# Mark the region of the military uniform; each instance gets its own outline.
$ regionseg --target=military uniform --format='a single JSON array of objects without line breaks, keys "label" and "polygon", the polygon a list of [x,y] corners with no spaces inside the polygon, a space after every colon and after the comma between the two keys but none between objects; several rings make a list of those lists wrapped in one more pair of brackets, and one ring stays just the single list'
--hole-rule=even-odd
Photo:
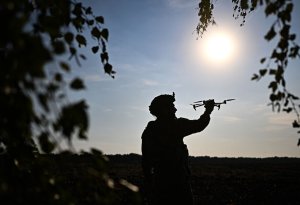
[{"label": "military uniform", "polygon": [[188,151],[187,146],[183,143],[183,138],[191,134],[202,131],[209,124],[210,118],[209,114],[204,114],[197,120],[190,120],[183,118],[176,118],[169,120],[163,120],[158,118],[157,120],[149,122],[142,135],[142,165],[145,178],[145,183],[148,194],[148,199],[151,204],[183,204],[188,205],[193,204],[193,200],[190,182],[190,171],[188,163]]}]

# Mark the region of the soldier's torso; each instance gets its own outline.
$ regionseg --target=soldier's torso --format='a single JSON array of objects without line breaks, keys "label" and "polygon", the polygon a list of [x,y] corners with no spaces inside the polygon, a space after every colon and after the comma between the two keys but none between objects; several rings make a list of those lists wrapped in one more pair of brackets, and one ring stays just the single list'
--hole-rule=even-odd
[{"label": "soldier's torso", "polygon": [[150,131],[151,135],[147,136],[150,139],[147,139],[148,143],[148,153],[152,159],[154,170],[156,177],[173,180],[176,178],[180,181],[185,180],[190,174],[188,166],[188,151],[186,146],[183,141],[183,136],[180,136],[180,120],[176,119],[167,122],[161,121],[156,121],[152,122],[148,129],[152,129]]}]

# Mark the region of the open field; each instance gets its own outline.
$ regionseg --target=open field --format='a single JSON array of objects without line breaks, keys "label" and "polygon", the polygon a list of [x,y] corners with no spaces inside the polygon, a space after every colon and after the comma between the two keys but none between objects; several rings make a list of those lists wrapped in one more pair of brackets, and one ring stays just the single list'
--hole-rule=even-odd
[{"label": "open field", "polygon": [[[140,204],[143,191],[143,181],[141,165],[141,156],[136,154],[122,155],[105,155],[110,160],[103,162],[103,156],[90,154],[78,155],[60,154],[62,155],[44,155],[34,162],[30,159],[16,162],[8,160],[4,156],[0,157],[0,204],[25,204],[22,202],[41,202],[41,204],[64,204],[63,201],[71,198],[74,204],[110,204],[127,205]],[[199,157],[190,157],[192,176],[192,182],[195,204],[212,205],[276,204],[293,205],[300,204],[299,196],[300,188],[300,158],[266,158],[262,159],[246,158],[221,158]],[[120,179],[124,179],[140,188],[140,193],[132,192],[137,188]],[[60,202],[55,198],[59,192]],[[114,179],[114,186],[111,186],[111,178]]]},{"label": "open field", "polygon": [[[195,204],[273,204],[300,204],[299,192],[300,192],[300,158],[265,158],[261,159],[257,158],[220,158],[198,157],[190,157],[192,176],[192,184],[195,200]],[[109,168],[111,176],[116,179],[123,178],[138,186],[143,190],[142,170],[140,164],[140,156],[132,154],[133,155],[118,155],[108,156],[110,159]]]}]

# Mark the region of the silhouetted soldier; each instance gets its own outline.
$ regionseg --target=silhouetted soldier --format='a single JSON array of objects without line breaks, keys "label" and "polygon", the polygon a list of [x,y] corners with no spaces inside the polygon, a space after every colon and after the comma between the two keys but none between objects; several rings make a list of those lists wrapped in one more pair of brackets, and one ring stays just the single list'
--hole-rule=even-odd
[{"label": "silhouetted soldier", "polygon": [[158,205],[162,204],[167,205],[180,204],[189,205],[193,204],[193,199],[190,182],[190,171],[188,163],[188,151],[187,146],[183,143],[183,138],[194,133],[200,132],[206,128],[210,120],[210,115],[214,108],[214,101],[212,100],[206,103],[205,107],[205,111],[198,120],[191,120],[183,118],[177,118],[175,114],[177,110],[174,105],[175,97],[173,92],[173,95],[161,95],[154,98],[149,107],[150,113],[156,117],[156,121],[150,121],[142,134],[142,164],[145,181],[145,185],[148,203]]}]

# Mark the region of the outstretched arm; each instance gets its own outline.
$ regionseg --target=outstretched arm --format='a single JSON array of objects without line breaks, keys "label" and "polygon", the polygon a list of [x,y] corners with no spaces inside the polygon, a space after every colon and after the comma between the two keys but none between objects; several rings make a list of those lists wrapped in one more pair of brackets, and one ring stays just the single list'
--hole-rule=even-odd
[{"label": "outstretched arm", "polygon": [[205,105],[205,110],[203,114],[201,115],[199,119],[195,120],[190,120],[182,118],[178,119],[180,120],[179,131],[180,129],[180,135],[183,137],[188,136],[188,135],[203,131],[208,125],[210,121],[210,115],[214,108],[214,101],[212,100],[210,101],[208,101]]}]

